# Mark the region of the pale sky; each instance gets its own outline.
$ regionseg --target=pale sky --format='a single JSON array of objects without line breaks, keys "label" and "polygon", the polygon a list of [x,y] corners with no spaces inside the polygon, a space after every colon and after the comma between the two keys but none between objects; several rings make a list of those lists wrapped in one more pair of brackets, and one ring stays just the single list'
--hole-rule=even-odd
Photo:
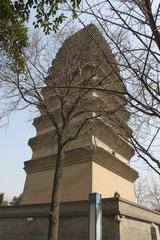
[{"label": "pale sky", "polygon": [[24,161],[31,159],[32,152],[30,148],[27,143],[30,138],[35,135],[36,132],[34,127],[32,125],[32,121],[29,119],[33,118],[33,114],[30,114],[28,110],[20,111],[15,113],[10,116],[10,121],[7,128],[0,128],[0,192],[4,192],[6,197],[10,197],[14,195],[19,195],[23,190],[24,183],[25,177],[25,173],[23,169]]}]

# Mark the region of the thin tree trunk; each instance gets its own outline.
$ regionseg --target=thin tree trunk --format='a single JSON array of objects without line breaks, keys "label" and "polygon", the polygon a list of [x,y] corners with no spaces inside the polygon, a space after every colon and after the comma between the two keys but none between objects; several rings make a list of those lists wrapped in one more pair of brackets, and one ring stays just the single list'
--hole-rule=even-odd
[{"label": "thin tree trunk", "polygon": [[60,200],[61,181],[62,179],[62,173],[63,157],[64,159],[63,152],[62,141],[61,137],[58,137],[58,147],[56,163],[54,179],[52,190],[51,203],[50,207],[49,220],[48,239],[49,240],[58,240],[59,224],[59,218]]}]

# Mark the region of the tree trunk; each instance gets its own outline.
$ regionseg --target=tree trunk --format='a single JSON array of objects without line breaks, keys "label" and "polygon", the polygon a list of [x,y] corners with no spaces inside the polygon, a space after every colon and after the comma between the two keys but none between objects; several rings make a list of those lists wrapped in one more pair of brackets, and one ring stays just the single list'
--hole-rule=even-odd
[{"label": "tree trunk", "polygon": [[59,224],[59,218],[60,200],[61,181],[62,179],[62,173],[63,157],[64,159],[63,152],[62,141],[60,137],[59,136],[58,143],[58,147],[56,163],[54,179],[53,183],[52,192],[50,209],[49,218],[49,223],[48,236],[48,240],[58,240]]}]

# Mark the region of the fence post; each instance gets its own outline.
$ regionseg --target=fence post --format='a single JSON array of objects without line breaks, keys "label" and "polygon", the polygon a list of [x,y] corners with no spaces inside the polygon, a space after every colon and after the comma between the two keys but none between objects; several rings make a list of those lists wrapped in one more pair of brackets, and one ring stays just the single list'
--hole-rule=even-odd
[{"label": "fence post", "polygon": [[102,240],[102,205],[101,194],[95,193],[90,193],[89,196],[89,240]]}]

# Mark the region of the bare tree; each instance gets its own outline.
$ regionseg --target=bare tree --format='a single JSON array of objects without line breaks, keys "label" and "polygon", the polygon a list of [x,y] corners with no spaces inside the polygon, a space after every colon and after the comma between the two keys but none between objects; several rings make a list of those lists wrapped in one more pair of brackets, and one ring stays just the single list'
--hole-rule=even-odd
[{"label": "bare tree", "polygon": [[[159,74],[160,70],[159,66],[160,56],[160,33],[159,29],[160,23],[160,4],[155,1],[145,0],[129,0],[125,1],[121,0],[106,0],[102,1],[98,1],[95,3],[91,1],[83,1],[83,5],[80,11],[77,12],[79,22],[85,27],[84,20],[87,15],[90,16],[90,20],[97,24],[97,25],[110,45],[116,57],[120,73],[114,72],[121,82],[124,88],[123,93],[126,98],[129,110],[131,114],[131,119],[130,123],[134,131],[132,135],[128,134],[131,143],[140,159],[146,162],[148,166],[160,174],[160,163],[158,155],[160,120],[160,110],[159,106],[160,102],[160,81]],[[102,52],[113,70],[115,69],[110,63],[108,56],[104,54],[102,48]],[[94,39],[97,45],[98,47],[98,42]]]},{"label": "bare tree", "polygon": [[137,199],[137,202],[141,205],[148,207],[157,211],[160,211],[160,193],[159,178],[155,178],[152,174],[150,177],[144,177],[139,179],[136,183],[135,187],[135,191]]},{"label": "bare tree", "polygon": [[[106,63],[110,69],[107,74],[100,68],[100,64],[89,61],[86,65],[79,61],[73,66],[73,62],[69,58],[64,65],[65,70],[61,72],[61,78],[63,81],[57,83],[56,78],[52,82],[49,76],[46,80],[44,72],[35,67],[37,62],[38,58],[34,58],[35,62],[28,60],[25,74],[19,75],[9,74],[4,68],[2,73],[4,80],[0,84],[6,91],[6,95],[9,102],[12,97],[12,110],[18,106],[22,108],[28,105],[34,105],[44,112],[52,125],[57,139],[57,157],[56,172],[54,180],[49,221],[50,225],[49,230],[48,239],[57,239],[58,235],[58,221],[60,191],[62,172],[62,168],[65,151],[70,143],[79,137],[82,132],[93,128],[85,126],[92,126],[99,119],[109,122],[109,117],[121,109],[127,104],[132,117],[132,122],[130,123],[136,131],[134,135],[122,124],[115,120],[114,130],[131,143],[138,155],[153,169],[159,174],[160,172],[160,163],[157,154],[158,139],[159,137],[160,117],[159,102],[160,104],[159,91],[159,59],[160,53],[159,16],[160,6],[149,0],[140,1],[138,0],[120,0],[114,1],[107,0],[103,1],[99,1],[95,4],[85,0],[84,8],[78,14],[78,19],[84,27],[84,22],[82,16],[90,16],[98,24],[100,29],[112,48],[118,63],[119,71],[115,65],[115,61],[112,62],[92,33],[87,30],[92,39],[100,50],[100,56],[103,55]],[[86,102],[93,91],[104,96],[103,93],[113,94],[121,100],[117,108],[113,103],[108,108],[101,102],[101,109],[92,103],[92,108],[87,109]],[[45,94],[48,96],[50,90],[58,108],[51,111],[48,104],[44,99]],[[114,74],[115,84],[121,83],[117,90],[108,87],[106,84]],[[78,126],[73,124],[77,117],[80,118]],[[44,85],[46,90],[40,92]],[[87,70],[88,75],[86,78],[84,74]],[[118,132],[121,126],[123,133]],[[21,105],[23,99],[25,105]],[[119,126],[117,131],[116,125]],[[4,112],[6,116],[6,110]]]},{"label": "bare tree", "polygon": [[150,184],[149,192],[148,195],[149,201],[151,205],[152,208],[158,211],[160,211],[160,187],[158,181],[157,182],[154,178],[152,182],[151,180],[152,185]]},{"label": "bare tree", "polygon": [[[121,115],[123,111],[127,114],[125,98],[120,94],[119,89],[123,90],[123,86],[116,76],[115,71],[118,72],[115,59],[112,55],[111,51],[104,39],[102,37],[102,45],[110,57],[110,62],[114,67],[114,71],[106,62],[100,50],[88,33],[88,28],[92,33],[96,32],[101,37],[100,33],[92,25],[84,30],[84,38],[79,38],[79,32],[64,43],[65,47],[61,48],[54,61],[47,77],[47,72],[45,72],[47,61],[42,61],[44,45],[40,45],[40,50],[38,44],[40,40],[35,38],[33,42],[34,48],[27,49],[25,53],[26,61],[26,66],[24,74],[16,74],[9,69],[6,62],[6,68],[1,69],[0,75],[3,91],[1,100],[6,99],[11,107],[8,110],[22,108],[32,105],[36,106],[45,117],[47,127],[48,125],[52,128],[54,140],[53,143],[53,150],[56,154],[56,161],[55,174],[53,177],[53,181],[49,220],[48,240],[58,240],[60,198],[61,184],[63,168],[63,163],[66,151],[72,146],[73,142],[78,141],[89,132],[94,132],[98,123],[104,124],[111,128],[113,118],[116,119],[116,113]],[[100,90],[105,89],[105,92]],[[118,130],[115,125],[115,129]]]}]

